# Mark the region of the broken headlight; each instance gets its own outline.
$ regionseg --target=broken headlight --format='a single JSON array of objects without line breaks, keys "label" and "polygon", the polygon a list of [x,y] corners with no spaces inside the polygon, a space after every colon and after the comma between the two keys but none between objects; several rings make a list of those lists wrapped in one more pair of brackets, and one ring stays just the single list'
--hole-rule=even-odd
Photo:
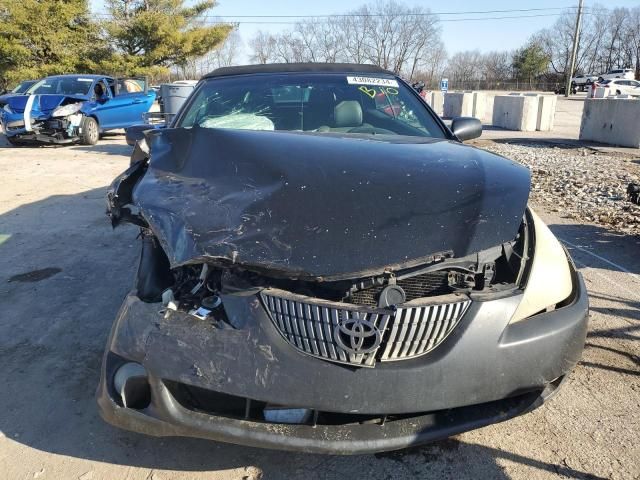
[{"label": "broken headlight", "polygon": [[51,115],[53,117],[65,117],[73,114],[78,112],[82,107],[82,103],[74,103],[60,106],[54,109]]},{"label": "broken headlight", "polygon": [[523,297],[511,320],[512,323],[525,319],[535,314],[554,309],[556,305],[567,299],[573,291],[573,284],[569,261],[563,247],[546,225],[531,209],[530,211],[533,222],[534,249],[529,274],[527,279]]}]

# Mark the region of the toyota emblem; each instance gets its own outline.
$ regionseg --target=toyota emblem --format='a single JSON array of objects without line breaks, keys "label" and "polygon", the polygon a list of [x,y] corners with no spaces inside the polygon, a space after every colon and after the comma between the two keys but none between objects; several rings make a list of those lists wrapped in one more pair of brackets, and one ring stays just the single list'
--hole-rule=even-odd
[{"label": "toyota emblem", "polygon": [[334,332],[335,341],[342,349],[351,354],[359,355],[373,352],[380,346],[381,340],[381,332],[373,323],[363,318],[360,318],[356,312],[350,312],[353,316],[345,318],[335,327]]}]

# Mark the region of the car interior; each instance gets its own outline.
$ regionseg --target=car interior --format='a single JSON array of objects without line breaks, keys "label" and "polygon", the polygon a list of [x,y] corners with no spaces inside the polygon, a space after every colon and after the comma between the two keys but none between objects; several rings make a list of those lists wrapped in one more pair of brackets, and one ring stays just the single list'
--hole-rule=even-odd
[{"label": "car interior", "polygon": [[[236,85],[209,91],[205,99],[202,94],[197,96],[182,122],[186,127],[196,124],[202,127],[219,127],[232,122],[212,122],[211,120],[242,114],[248,129],[258,129],[254,125],[265,125],[255,117],[266,117],[271,121],[273,130],[298,131],[329,133],[347,133],[422,136],[442,138],[444,135],[423,104],[398,88],[330,83],[324,84],[262,85],[258,88],[253,84],[244,88]],[[230,128],[242,128],[238,121]]]}]

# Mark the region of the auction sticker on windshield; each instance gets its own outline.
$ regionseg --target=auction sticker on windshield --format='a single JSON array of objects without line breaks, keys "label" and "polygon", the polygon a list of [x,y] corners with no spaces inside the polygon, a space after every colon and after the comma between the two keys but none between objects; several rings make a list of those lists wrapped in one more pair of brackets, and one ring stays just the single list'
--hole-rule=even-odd
[{"label": "auction sticker on windshield", "polygon": [[391,87],[399,87],[397,80],[387,78],[371,77],[351,76],[347,76],[347,80],[349,84],[358,85],[369,85]]}]

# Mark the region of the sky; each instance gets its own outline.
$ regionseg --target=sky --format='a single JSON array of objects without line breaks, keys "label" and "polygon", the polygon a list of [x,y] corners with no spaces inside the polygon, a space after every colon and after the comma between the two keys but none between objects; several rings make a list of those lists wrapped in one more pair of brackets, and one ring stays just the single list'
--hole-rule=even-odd
[{"label": "sky", "polygon": [[[564,7],[576,7],[579,0],[459,0],[435,1],[397,0],[407,5],[428,8],[435,13],[440,13],[443,40],[450,56],[459,51],[478,49],[482,52],[496,50],[510,50],[520,47],[535,32],[553,24]],[[365,0],[324,0],[320,1],[300,0],[220,0],[211,13],[229,21],[248,22],[240,24],[239,31],[245,44],[259,29],[275,33],[289,28],[293,25],[273,24],[257,24],[249,22],[265,22],[292,21],[297,19],[283,18],[238,18],[233,16],[262,15],[295,15],[303,18],[310,15],[323,15],[339,13],[345,13],[371,1]],[[640,0],[611,0],[600,2],[585,0],[586,7],[600,3],[609,8],[620,7],[633,7],[640,4]],[[473,12],[495,10],[512,10],[514,9],[546,9],[526,12],[494,13],[472,13],[449,15],[444,12]],[[102,0],[90,0],[93,11],[104,11]],[[506,16],[530,16],[526,18],[487,19],[486,17],[504,17]],[[242,59],[245,63],[248,59],[246,51]],[[469,20],[483,17],[483,20]],[[459,21],[446,21],[455,19]]]}]

